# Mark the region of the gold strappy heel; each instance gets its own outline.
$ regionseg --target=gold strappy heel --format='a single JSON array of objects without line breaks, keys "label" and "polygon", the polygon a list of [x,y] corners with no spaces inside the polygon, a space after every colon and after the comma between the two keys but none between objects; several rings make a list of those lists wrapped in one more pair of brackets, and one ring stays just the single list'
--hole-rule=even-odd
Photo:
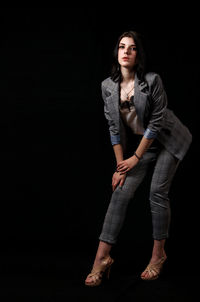
[{"label": "gold strappy heel", "polygon": [[99,286],[101,284],[104,273],[108,280],[110,276],[110,273],[111,267],[114,261],[109,255],[109,257],[102,261],[102,264],[96,267],[92,268],[92,270],[90,274],[88,275],[86,279],[89,277],[93,278],[92,279],[92,282],[86,282],[85,280],[85,285],[88,286],[94,287],[95,286]]},{"label": "gold strappy heel", "polygon": [[166,261],[167,257],[165,256],[163,256],[158,262],[153,264],[149,264],[144,271],[148,273],[148,277],[145,277],[141,276],[141,279],[147,281],[154,280],[158,278],[162,270],[164,262]]}]

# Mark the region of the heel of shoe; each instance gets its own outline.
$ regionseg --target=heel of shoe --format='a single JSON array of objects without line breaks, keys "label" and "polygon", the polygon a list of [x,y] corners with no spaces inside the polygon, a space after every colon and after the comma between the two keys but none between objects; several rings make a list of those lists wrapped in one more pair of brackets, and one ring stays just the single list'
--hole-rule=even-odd
[{"label": "heel of shoe", "polygon": [[111,278],[110,277],[111,265],[107,270],[107,279]]},{"label": "heel of shoe", "polygon": [[108,280],[110,278],[110,274],[112,263],[113,265],[114,260],[112,258],[112,261],[110,265],[107,269],[107,273],[106,276]]},{"label": "heel of shoe", "polygon": [[85,280],[85,285],[88,286],[92,287],[95,286],[99,286],[103,280],[111,278],[110,277],[110,273],[111,267],[114,261],[113,259],[109,257],[106,261],[104,261],[103,265],[99,266],[100,267],[93,268],[91,272],[87,277],[93,277],[94,275],[94,280],[92,280],[92,282],[87,283]]}]

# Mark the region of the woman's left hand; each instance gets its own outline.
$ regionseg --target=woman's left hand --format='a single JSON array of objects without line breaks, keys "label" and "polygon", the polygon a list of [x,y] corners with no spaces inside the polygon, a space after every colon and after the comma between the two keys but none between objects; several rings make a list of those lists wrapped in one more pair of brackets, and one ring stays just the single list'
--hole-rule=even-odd
[{"label": "woman's left hand", "polygon": [[139,160],[135,157],[137,156],[133,156],[129,158],[120,162],[119,163],[117,166],[117,171],[118,171],[122,174],[126,173],[127,172],[133,168],[135,166],[136,166]]}]

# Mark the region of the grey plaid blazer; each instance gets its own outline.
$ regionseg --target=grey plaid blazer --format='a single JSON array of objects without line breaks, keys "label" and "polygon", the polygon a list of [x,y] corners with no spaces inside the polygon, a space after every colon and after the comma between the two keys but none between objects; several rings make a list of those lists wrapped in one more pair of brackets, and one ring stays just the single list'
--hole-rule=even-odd
[{"label": "grey plaid blazer", "polygon": [[[145,75],[145,81],[140,82],[136,73],[135,76],[135,82],[134,101],[136,112],[141,123],[145,129],[144,136],[148,138],[157,138],[160,143],[171,153],[180,160],[182,160],[190,145],[192,140],[192,135],[186,126],[182,124],[182,123],[171,110],[167,108],[167,102],[168,104],[166,93],[161,78],[157,73],[150,72]],[[120,116],[119,105],[119,82],[115,82],[109,77],[101,83],[102,95],[104,102],[104,113],[108,122],[111,141],[112,145],[120,143],[125,147],[126,143],[126,131]]]}]

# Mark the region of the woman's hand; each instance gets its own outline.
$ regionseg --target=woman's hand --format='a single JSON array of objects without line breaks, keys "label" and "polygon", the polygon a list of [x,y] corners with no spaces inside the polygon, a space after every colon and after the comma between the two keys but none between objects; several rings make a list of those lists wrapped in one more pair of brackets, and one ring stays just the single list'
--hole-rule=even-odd
[{"label": "woman's hand", "polygon": [[121,174],[121,173],[116,172],[113,174],[112,181],[112,187],[113,191],[115,190],[118,184],[119,184],[120,187],[122,187],[124,183],[126,176],[126,174],[125,173]]},{"label": "woman's hand", "polygon": [[139,160],[136,156],[133,156],[131,157],[126,160],[124,160],[120,162],[119,163],[117,166],[117,171],[118,171],[122,174],[126,173],[127,172],[133,168],[135,166],[136,166]]}]

